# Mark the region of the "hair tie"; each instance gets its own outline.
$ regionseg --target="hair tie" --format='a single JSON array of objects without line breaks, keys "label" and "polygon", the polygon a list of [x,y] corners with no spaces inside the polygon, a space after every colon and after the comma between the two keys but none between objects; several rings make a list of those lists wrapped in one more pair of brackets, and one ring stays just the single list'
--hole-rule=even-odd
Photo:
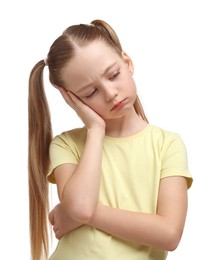
[{"label": "hair tie", "polygon": [[46,66],[48,66],[47,59],[46,57],[44,60],[45,67]]}]

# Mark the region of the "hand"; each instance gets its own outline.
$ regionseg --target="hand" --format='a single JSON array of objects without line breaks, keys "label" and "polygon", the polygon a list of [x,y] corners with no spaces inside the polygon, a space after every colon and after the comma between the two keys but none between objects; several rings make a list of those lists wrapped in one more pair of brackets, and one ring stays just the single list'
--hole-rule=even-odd
[{"label": "hand", "polygon": [[69,232],[83,225],[71,219],[63,208],[59,202],[49,214],[49,220],[52,226],[53,226],[53,230],[57,239],[61,239],[62,236],[68,232]]},{"label": "hand", "polygon": [[77,114],[81,119],[84,123],[87,128],[88,129],[97,128],[104,129],[105,132],[105,122],[97,113],[84,103],[75,95],[70,91],[66,91],[66,90],[62,88],[58,88],[67,104],[75,110]]}]

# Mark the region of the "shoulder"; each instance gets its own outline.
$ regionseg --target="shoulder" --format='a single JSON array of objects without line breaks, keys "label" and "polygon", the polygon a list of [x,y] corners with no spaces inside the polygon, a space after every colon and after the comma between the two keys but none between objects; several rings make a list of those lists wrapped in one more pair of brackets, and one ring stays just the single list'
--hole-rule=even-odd
[{"label": "shoulder", "polygon": [[155,126],[151,126],[151,130],[152,134],[156,136],[157,137],[155,137],[158,143],[159,152],[161,160],[161,178],[167,177],[170,176],[182,176],[186,177],[187,181],[188,188],[191,187],[192,183],[193,180],[188,168],[188,161],[187,150],[180,134],[176,132],[169,131]]},{"label": "shoulder", "polygon": [[168,159],[181,160],[186,164],[187,164],[187,150],[184,142],[180,134],[176,132],[170,131],[157,126],[151,125],[150,124],[150,129],[149,133],[152,146],[153,150],[155,150],[160,156],[162,162],[168,161]]},{"label": "shoulder", "polygon": [[78,164],[80,156],[84,146],[84,140],[86,136],[86,128],[77,128],[79,129],[75,129],[68,131],[67,131],[55,136],[52,141],[49,148],[50,166],[49,168],[48,179],[50,182],[55,183],[55,179],[53,174],[52,173],[55,168],[60,165],[68,163],[77,164]]},{"label": "shoulder", "polygon": [[84,141],[85,140],[87,131],[85,127],[81,127],[83,128],[78,128],[63,132],[60,134],[55,136],[52,140],[51,145],[54,144],[66,144],[75,143],[80,141]]},{"label": "shoulder", "polygon": [[170,144],[174,142],[176,142],[183,143],[182,139],[179,133],[171,131],[155,125],[150,124],[149,127],[149,133],[152,139],[156,141],[157,142],[162,145],[162,148],[165,147]]},{"label": "shoulder", "polygon": [[149,126],[149,129],[152,134],[160,138],[161,138],[165,137],[166,138],[174,136],[178,136],[179,134],[177,132],[173,132],[167,129],[151,124],[147,125]]}]

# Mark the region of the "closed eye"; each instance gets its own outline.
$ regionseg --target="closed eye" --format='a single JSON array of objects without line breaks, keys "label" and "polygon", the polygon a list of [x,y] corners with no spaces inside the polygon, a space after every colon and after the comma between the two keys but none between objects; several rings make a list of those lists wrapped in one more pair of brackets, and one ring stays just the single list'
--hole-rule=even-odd
[{"label": "closed eye", "polygon": [[114,74],[113,73],[111,77],[109,77],[109,80],[114,80],[120,73],[120,71],[116,71]]},{"label": "closed eye", "polygon": [[86,94],[86,98],[89,98],[93,96],[97,91],[96,87],[95,89],[91,90],[93,91],[91,92],[87,95]]}]

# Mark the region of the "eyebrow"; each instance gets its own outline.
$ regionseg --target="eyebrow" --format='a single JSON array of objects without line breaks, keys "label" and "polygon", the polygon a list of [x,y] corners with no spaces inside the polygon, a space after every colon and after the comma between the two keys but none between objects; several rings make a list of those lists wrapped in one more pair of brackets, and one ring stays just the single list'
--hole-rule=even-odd
[{"label": "eyebrow", "polygon": [[[115,62],[113,63],[107,67],[101,75],[102,78],[111,68],[115,66],[117,62]],[[94,83],[92,82],[80,88],[77,92],[78,93],[82,91]]]}]

